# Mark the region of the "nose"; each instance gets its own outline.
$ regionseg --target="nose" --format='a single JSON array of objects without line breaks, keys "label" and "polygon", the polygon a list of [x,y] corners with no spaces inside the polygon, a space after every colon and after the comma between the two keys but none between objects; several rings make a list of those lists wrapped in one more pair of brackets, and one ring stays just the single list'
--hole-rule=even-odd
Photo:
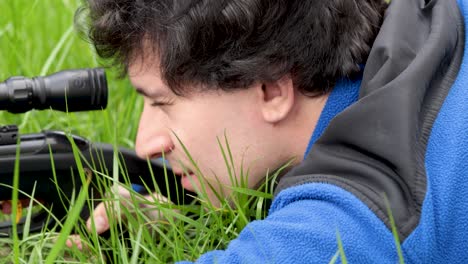
[{"label": "nose", "polygon": [[168,127],[163,122],[162,118],[158,118],[158,114],[154,113],[146,106],[145,106],[142,113],[140,118],[136,140],[135,149],[136,153],[140,158],[147,159],[147,158],[151,159],[160,157],[169,153],[174,147],[174,145],[170,135],[170,131]]}]

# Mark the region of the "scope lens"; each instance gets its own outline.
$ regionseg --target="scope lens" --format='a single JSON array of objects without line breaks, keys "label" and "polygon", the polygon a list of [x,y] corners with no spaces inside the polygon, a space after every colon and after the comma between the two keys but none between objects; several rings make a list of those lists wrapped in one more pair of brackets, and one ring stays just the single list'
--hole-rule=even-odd
[{"label": "scope lens", "polygon": [[34,109],[51,109],[70,112],[81,111],[98,110],[106,108],[108,94],[107,81],[104,69],[100,68],[94,68],[90,69],[83,69],[62,71],[45,77],[37,77],[30,79],[22,76],[9,78],[4,83],[0,83],[0,110],[5,110],[14,113],[22,113]]}]

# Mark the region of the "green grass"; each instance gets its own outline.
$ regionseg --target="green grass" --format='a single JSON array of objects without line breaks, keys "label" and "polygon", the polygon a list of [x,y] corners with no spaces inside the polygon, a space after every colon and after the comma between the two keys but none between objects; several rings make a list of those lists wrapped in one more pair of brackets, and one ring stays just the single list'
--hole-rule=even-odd
[{"label": "green grass", "polygon": [[[73,15],[80,1],[74,0],[50,0],[46,1],[22,0],[0,0],[0,81],[12,76],[23,76],[30,77],[49,74],[66,69],[97,67],[99,64],[91,46],[78,35],[73,26]],[[21,133],[31,133],[38,132],[43,129],[54,129],[63,130],[80,135],[94,141],[109,142],[116,140],[119,145],[132,147],[136,131],[139,110],[142,106],[142,100],[137,100],[136,94],[129,84],[128,80],[116,80],[116,71],[108,70],[109,92],[109,101],[107,110],[82,113],[66,113],[50,111],[31,111],[25,114],[15,115],[0,111],[0,119],[2,124],[19,124]]]},{"label": "green grass", "polygon": [[[256,192],[237,186],[234,192],[238,193],[232,203],[225,201],[221,207],[215,209],[202,194],[199,198],[200,203],[181,206],[150,203],[166,215],[164,220],[155,221],[148,218],[144,210],[138,209],[137,200],[142,198],[136,193],[132,193],[133,206],[116,208],[126,217],[125,221],[120,222],[116,219],[112,221],[108,238],[99,237],[95,233],[86,231],[84,220],[78,217],[83,205],[90,205],[91,199],[85,187],[80,193],[74,194],[66,221],[61,224],[62,233],[51,230],[39,233],[26,233],[21,236],[0,240],[0,263],[96,263],[112,261],[116,263],[164,263],[187,259],[194,260],[202,253],[213,249],[224,248],[240,231],[251,220],[265,217],[268,202],[271,198],[271,189]],[[0,0],[0,82],[11,76],[21,76],[32,77],[40,75],[46,75],[67,69],[95,67],[100,65],[90,45],[79,36],[73,27],[73,15],[80,1],[64,0],[35,1],[29,0]],[[106,110],[80,113],[65,113],[47,110],[14,115],[4,111],[0,112],[0,124],[17,124],[22,134],[37,133],[43,130],[60,130],[84,137],[95,142],[104,142],[132,148],[140,112],[142,101],[130,86],[128,80],[116,80],[116,71],[108,70],[109,94],[109,102]],[[67,248],[64,244],[69,233],[79,233],[87,249]],[[239,172],[239,168],[234,169],[227,141],[223,139],[219,142],[224,148],[220,155],[225,155],[226,164],[233,173]],[[106,183],[99,188],[102,193],[107,192],[116,175],[101,175]],[[28,224],[34,210],[42,209],[31,206],[25,213]],[[80,170],[80,179],[83,186],[88,187],[84,170]],[[235,209],[231,204],[243,205]]]},{"label": "green grass", "polygon": [[[7,238],[0,238],[0,263],[103,263],[111,260],[115,263],[166,263],[181,260],[195,260],[204,252],[215,249],[223,249],[251,220],[264,219],[273,188],[267,184],[259,191],[243,188],[248,172],[248,164],[244,164],[241,168],[235,168],[229,145],[225,137],[216,142],[219,146],[231,179],[241,179],[232,189],[235,194],[230,202],[224,201],[219,208],[215,208],[208,202],[202,193],[198,199],[201,203],[179,206],[143,201],[155,207],[164,214],[166,218],[156,221],[149,219],[144,209],[139,209],[137,202],[143,199],[139,194],[132,192],[130,206],[124,206],[108,209],[120,211],[125,217],[125,221],[112,220],[108,238],[104,238],[85,230],[84,220],[77,217],[83,205],[92,206],[92,198],[87,191],[87,176],[84,170],[80,170],[78,178],[85,187],[81,192],[74,194],[69,211],[68,218],[62,225],[62,233],[49,230],[39,233],[26,233],[19,237]],[[95,67],[100,65],[90,45],[80,38],[73,28],[73,15],[80,2],[76,0],[0,0],[0,82],[11,76],[25,76],[30,77],[49,74],[66,69]],[[108,70],[109,94],[108,110],[78,113],[66,113],[51,111],[31,111],[25,114],[15,115],[5,112],[0,112],[0,124],[19,124],[20,133],[36,133],[42,130],[60,130],[84,137],[95,142],[104,142],[132,148],[140,112],[142,101],[130,86],[128,80],[116,80],[116,72]],[[78,233],[86,246],[85,250],[65,247],[65,242],[69,233]],[[107,192],[117,175],[101,175],[104,183],[99,189],[102,193]],[[338,257],[345,261],[345,257],[342,245],[338,242],[339,250],[330,263],[335,262]],[[33,209],[31,204],[25,218],[30,220]],[[106,201],[112,201],[116,197],[107,197]],[[172,177],[169,173],[159,176]],[[269,178],[274,179],[276,175],[272,173]]]}]

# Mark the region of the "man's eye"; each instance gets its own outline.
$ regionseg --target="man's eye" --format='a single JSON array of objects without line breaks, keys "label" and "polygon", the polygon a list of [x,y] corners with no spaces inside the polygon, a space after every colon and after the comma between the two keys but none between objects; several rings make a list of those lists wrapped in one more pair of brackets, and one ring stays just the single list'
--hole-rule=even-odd
[{"label": "man's eye", "polygon": [[165,105],[165,103],[163,102],[153,102],[152,101],[151,106],[156,107]]},{"label": "man's eye", "polygon": [[156,107],[171,105],[173,103],[169,101],[153,101],[152,103],[151,101],[151,106]]}]

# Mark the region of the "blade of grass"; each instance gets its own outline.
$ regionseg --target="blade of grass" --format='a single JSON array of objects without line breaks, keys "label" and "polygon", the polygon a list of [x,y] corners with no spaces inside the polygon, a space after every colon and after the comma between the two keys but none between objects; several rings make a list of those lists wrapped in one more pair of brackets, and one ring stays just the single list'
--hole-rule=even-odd
[{"label": "blade of grass", "polygon": [[19,178],[19,166],[21,145],[20,144],[20,137],[17,137],[16,148],[16,158],[14,166],[13,186],[12,195],[12,230],[13,242],[14,262],[19,264],[20,254],[20,243],[17,231],[17,223],[15,219],[17,219],[18,209],[18,200]]},{"label": "blade of grass", "polygon": [[7,24],[4,28],[0,30],[0,37],[5,34],[12,31],[13,29],[13,25],[11,22]]},{"label": "blade of grass", "polygon": [[71,137],[68,138],[72,146],[73,153],[82,183],[82,187],[76,200],[74,205],[68,213],[66,220],[59,236],[54,246],[44,262],[47,264],[53,264],[62,250],[74,226],[76,221],[80,215],[81,209],[85,203],[88,195],[88,189],[90,182],[90,177],[86,175],[86,174],[82,165],[80,156],[80,152],[78,148]]},{"label": "blade of grass", "polygon": [[402,251],[399,237],[394,218],[391,210],[390,203],[387,196],[385,194],[384,196],[384,200],[387,208],[387,212],[389,217],[392,232],[395,243],[400,264],[405,264],[404,259]]},{"label": "blade of grass", "polygon": [[338,245],[338,249],[341,261],[342,264],[346,264],[348,263],[347,260],[343,246],[340,234],[338,228],[336,231],[336,236]]},{"label": "blade of grass", "polygon": [[36,187],[37,182],[34,182],[34,183],[31,195],[32,199],[31,197],[28,207],[28,212],[26,216],[26,220],[23,227],[23,233],[22,240],[26,240],[26,239],[29,235],[29,231],[30,227],[34,201],[34,199]]},{"label": "blade of grass", "polygon": [[48,72],[50,67],[55,60],[56,60],[57,55],[60,51],[64,45],[66,41],[71,35],[74,29],[73,25],[72,24],[62,36],[50,54],[42,68],[40,72],[40,75],[44,75]]},{"label": "blade of grass", "polygon": [[337,251],[332,258],[329,263],[329,264],[333,264],[337,262],[338,258],[340,255],[340,253],[338,249]]}]

